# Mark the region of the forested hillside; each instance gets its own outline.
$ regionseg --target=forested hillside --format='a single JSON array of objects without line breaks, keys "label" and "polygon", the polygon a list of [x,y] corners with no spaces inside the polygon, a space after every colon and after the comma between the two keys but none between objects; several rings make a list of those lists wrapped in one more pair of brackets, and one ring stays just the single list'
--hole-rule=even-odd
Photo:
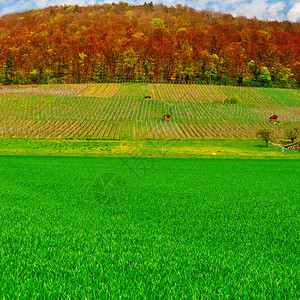
[{"label": "forested hillside", "polygon": [[0,80],[2,84],[63,83],[104,82],[113,81],[134,80],[168,82],[207,82],[211,80],[223,84],[234,84],[258,86],[274,86],[287,87],[300,85],[300,23],[265,21],[240,16],[235,18],[231,15],[207,11],[199,11],[179,5],[175,7],[147,4],[136,6],[121,3],[90,6],[86,7],[70,6],[49,7],[45,9],[7,15],[0,18]]}]

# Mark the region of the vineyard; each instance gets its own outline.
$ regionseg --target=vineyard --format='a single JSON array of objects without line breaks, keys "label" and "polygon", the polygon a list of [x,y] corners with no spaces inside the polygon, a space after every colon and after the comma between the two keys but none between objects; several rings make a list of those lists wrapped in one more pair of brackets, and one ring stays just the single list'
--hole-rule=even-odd
[{"label": "vineyard", "polygon": [[[265,126],[272,127],[278,137],[282,137],[285,127],[300,123],[300,90],[225,86],[186,84],[122,83],[104,83],[102,84],[58,84],[22,86],[9,86],[0,88],[0,136],[5,137],[59,138],[68,139],[141,139],[145,138],[156,139],[213,138],[253,138],[258,129]],[[224,103],[225,98],[239,96],[241,103],[231,104]],[[279,118],[279,123],[270,122],[269,117],[275,113]],[[164,114],[171,114],[171,121],[164,121]],[[144,98],[150,95],[150,99]]]}]

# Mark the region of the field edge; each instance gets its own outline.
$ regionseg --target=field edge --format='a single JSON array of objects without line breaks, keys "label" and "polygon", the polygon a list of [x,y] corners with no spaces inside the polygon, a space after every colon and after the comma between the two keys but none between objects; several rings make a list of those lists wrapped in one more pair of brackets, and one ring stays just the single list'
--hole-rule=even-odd
[{"label": "field edge", "polygon": [[283,159],[287,158],[294,159],[300,159],[299,151],[288,150],[271,144],[270,143],[268,149],[263,141],[252,139],[212,139],[168,140],[153,140],[149,139],[145,140],[66,140],[44,139],[0,138],[0,155],[19,155],[42,156],[87,156],[110,157],[162,157],[169,158],[173,157],[194,158],[236,158]]}]

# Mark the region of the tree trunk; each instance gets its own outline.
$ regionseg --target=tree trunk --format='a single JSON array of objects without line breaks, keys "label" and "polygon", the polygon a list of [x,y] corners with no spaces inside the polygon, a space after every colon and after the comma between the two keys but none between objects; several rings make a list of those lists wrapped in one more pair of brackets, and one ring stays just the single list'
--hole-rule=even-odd
[{"label": "tree trunk", "polygon": [[268,140],[264,140],[266,141],[266,147],[268,147]]}]

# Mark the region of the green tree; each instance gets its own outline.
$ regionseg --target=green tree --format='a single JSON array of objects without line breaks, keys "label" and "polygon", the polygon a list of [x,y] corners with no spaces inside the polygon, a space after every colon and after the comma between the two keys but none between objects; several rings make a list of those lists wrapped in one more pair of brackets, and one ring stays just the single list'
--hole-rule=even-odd
[{"label": "green tree", "polygon": [[294,126],[296,125],[289,127],[285,130],[285,137],[291,140],[292,143],[299,137],[300,133],[300,126]]},{"label": "green tree", "polygon": [[258,75],[259,77],[260,73],[257,63],[253,60],[251,60],[251,61],[247,63],[248,67],[250,70],[254,79],[254,80],[258,80]]},{"label": "green tree", "polygon": [[280,85],[278,86],[284,87],[288,87],[289,85],[289,81],[288,79],[293,76],[293,75],[290,68],[288,68],[279,63],[274,63],[273,68],[272,66],[271,73],[272,81],[273,81]]},{"label": "green tree", "polygon": [[10,52],[9,52],[6,58],[6,62],[4,72],[5,70],[4,77],[5,75],[4,83],[7,84],[11,84],[13,80],[13,76],[14,62],[13,54]]},{"label": "green tree", "polygon": [[264,128],[263,128],[257,131],[256,134],[258,137],[264,140],[265,140],[266,144],[266,147],[268,147],[268,143],[272,136],[274,132],[274,131],[266,127]]},{"label": "green tree", "polygon": [[271,80],[270,73],[270,72],[267,67],[262,67],[260,71],[260,75],[259,77],[261,82],[265,84],[269,84]]},{"label": "green tree", "polygon": [[162,19],[158,18],[154,18],[152,19],[152,23],[155,27],[160,28],[166,27],[165,26],[164,21]]}]

